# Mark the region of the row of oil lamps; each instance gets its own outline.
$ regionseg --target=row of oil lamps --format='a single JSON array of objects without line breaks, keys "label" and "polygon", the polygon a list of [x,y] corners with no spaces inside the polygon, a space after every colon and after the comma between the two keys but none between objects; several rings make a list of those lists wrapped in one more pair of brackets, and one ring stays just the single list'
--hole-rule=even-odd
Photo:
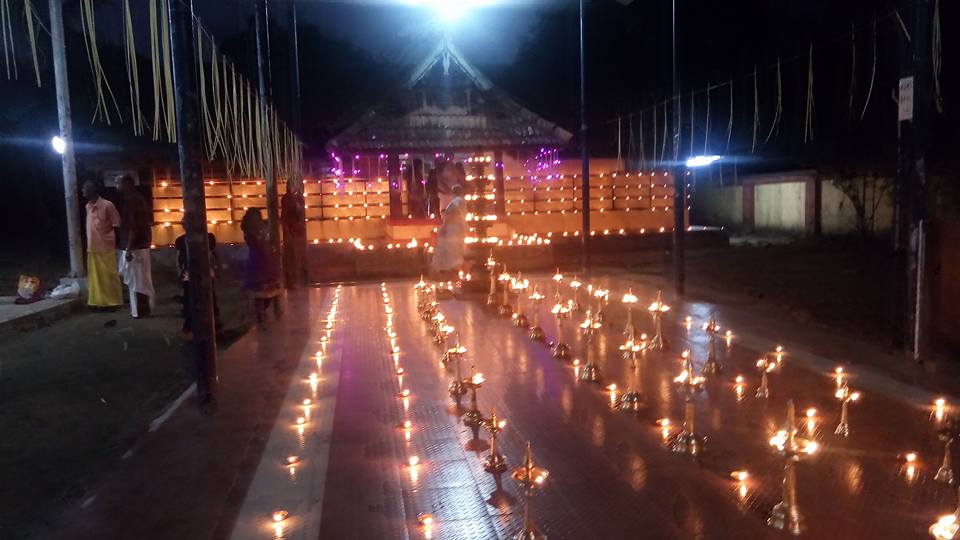
[{"label": "row of oil lamps", "polygon": [[[478,406],[477,392],[484,383],[484,375],[472,367],[469,377],[463,377],[461,365],[467,350],[454,335],[456,331],[439,309],[438,299],[447,295],[450,286],[427,285],[422,279],[414,287],[417,309],[422,319],[429,325],[433,342],[443,350],[440,360],[440,366],[453,369],[454,375],[448,387],[448,393],[460,412],[464,396],[469,395],[469,406],[462,414],[462,423],[472,431],[473,441],[478,441],[481,428],[488,432],[490,440],[489,451],[481,463],[484,470],[493,476],[498,494],[502,492],[502,476],[508,469],[507,458],[499,451],[498,436],[507,426],[506,420],[498,417],[494,408],[489,417],[484,417]],[[511,471],[511,477],[517,484],[524,499],[524,516],[522,528],[514,538],[518,540],[543,540],[547,538],[533,524],[530,509],[531,499],[537,489],[543,486],[549,474],[547,470],[535,464],[531,444],[528,440],[522,464]],[[420,524],[428,528],[432,523],[432,517],[420,515]]]},{"label": "row of oil lamps", "polygon": [[[574,311],[585,311],[585,317],[579,328],[586,341],[586,364],[573,360],[574,374],[582,381],[597,382],[600,378],[600,368],[591,356],[592,344],[605,319],[610,290],[582,283],[575,277],[569,281],[570,298],[565,300],[562,287],[565,277],[558,271],[551,277],[554,284],[554,304],[550,311],[555,316],[557,337],[551,346],[554,358],[569,359],[572,349],[564,340],[564,322]],[[815,453],[819,447],[814,438],[816,409],[806,409],[806,434],[797,427],[795,407],[792,400],[788,400],[786,422],[767,442],[784,458],[781,500],[772,510],[767,520],[768,525],[798,535],[803,531],[803,517],[798,507],[795,466],[802,457]],[[684,398],[684,418],[681,430],[674,435],[668,419],[658,421],[665,440],[674,452],[694,456],[702,452],[704,439],[695,430],[695,394],[703,389],[707,376],[719,375],[723,368],[717,357],[717,343],[721,338],[731,347],[733,335],[729,330],[722,334],[720,326],[712,316],[701,328],[709,337],[709,352],[700,375],[695,375],[690,351],[683,351],[680,361],[680,373],[673,379]],[[490,255],[485,265],[489,273],[490,285],[486,303],[501,316],[510,317],[515,326],[528,329],[531,340],[547,342],[539,319],[540,305],[546,298],[538,286],[520,274],[511,274]],[[637,359],[650,350],[664,350],[666,343],[661,322],[671,308],[663,302],[660,291],[646,309],[653,319],[654,336],[637,335],[633,314],[634,306],[640,300],[628,289],[621,300],[627,309],[627,320],[623,333],[626,340],[619,348],[623,359],[631,363],[631,371],[638,372]],[[933,414],[938,426],[938,435],[944,443],[943,463],[934,478],[951,485],[954,480],[951,457],[951,446],[960,429],[954,419],[945,414],[945,399],[935,401]],[[841,366],[834,373],[834,396],[840,403],[840,419],[833,433],[841,438],[850,435],[849,404],[858,401],[863,395],[849,386],[849,379]],[[782,365],[786,353],[779,344],[773,351],[763,354],[755,363],[761,379],[754,396],[761,399],[769,398],[768,375]],[[960,492],[955,512],[940,517],[929,529],[931,536],[941,540],[949,540],[960,536]],[[616,383],[608,386],[611,407],[628,412],[638,412],[642,406],[642,395],[635,386],[628,387],[626,391],[618,394]],[[917,457],[915,451],[903,454],[904,473],[911,482],[916,475]],[[747,471],[734,471],[732,477],[739,482],[739,491],[745,496]],[[738,375],[734,382],[738,401],[745,395],[744,378]],[[528,318],[523,309],[524,297],[533,304],[532,315]],[[684,325],[689,332],[693,321],[686,316]],[[586,297],[581,304],[581,289],[586,290]]]},{"label": "row of oil lamps", "polygon": [[[311,412],[317,397],[319,382],[319,373],[322,369],[323,361],[331,341],[334,328],[342,290],[342,285],[338,285],[334,290],[333,296],[327,315],[323,320],[324,326],[319,341],[320,349],[313,356],[316,366],[316,371],[311,370],[305,382],[310,388],[309,397],[304,398],[298,405],[299,413],[293,426],[297,434],[298,446],[302,452],[306,448],[305,431],[311,421]],[[290,513],[284,509],[277,509],[272,512],[269,525],[275,539],[285,538],[290,520]],[[288,470],[291,481],[296,481],[297,468],[303,464],[303,458],[296,454],[290,454],[283,457],[281,465]]]}]

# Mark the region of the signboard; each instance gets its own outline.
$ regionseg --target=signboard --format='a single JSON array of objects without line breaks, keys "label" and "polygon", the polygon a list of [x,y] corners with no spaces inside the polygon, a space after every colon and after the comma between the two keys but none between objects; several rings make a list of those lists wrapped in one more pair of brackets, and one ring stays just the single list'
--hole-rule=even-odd
[{"label": "signboard", "polygon": [[913,117],[914,103],[914,79],[912,76],[899,79],[898,106],[898,121],[912,121]]}]

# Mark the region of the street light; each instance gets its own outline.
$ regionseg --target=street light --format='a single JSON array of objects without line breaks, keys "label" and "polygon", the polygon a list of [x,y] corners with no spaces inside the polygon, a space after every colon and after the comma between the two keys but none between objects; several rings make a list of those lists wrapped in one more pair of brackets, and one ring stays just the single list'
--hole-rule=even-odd
[{"label": "street light", "polygon": [[66,141],[62,137],[58,136],[54,136],[51,140],[51,145],[54,151],[58,154],[63,155],[66,150]]},{"label": "street light", "polygon": [[715,155],[700,155],[696,156],[692,156],[686,160],[686,166],[689,168],[699,168],[708,166],[721,159],[721,156]]}]

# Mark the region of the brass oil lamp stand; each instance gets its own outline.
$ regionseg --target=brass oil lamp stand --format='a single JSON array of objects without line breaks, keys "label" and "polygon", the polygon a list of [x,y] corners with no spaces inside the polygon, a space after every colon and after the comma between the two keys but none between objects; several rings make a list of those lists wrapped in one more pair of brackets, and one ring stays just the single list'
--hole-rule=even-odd
[{"label": "brass oil lamp stand", "polygon": [[511,284],[516,297],[516,309],[512,316],[512,321],[513,325],[519,328],[528,328],[530,324],[528,317],[523,313],[522,306],[522,300],[525,295],[525,291],[529,286],[529,280],[522,278],[522,274],[518,273],[516,280]]},{"label": "brass oil lamp stand", "polygon": [[710,320],[704,324],[703,329],[708,335],[709,343],[709,350],[708,357],[702,369],[703,375],[718,375],[722,372],[722,367],[717,358],[717,341],[719,338],[720,326],[712,315]]},{"label": "brass oil lamp stand", "polygon": [[623,304],[627,307],[627,321],[623,333],[624,337],[630,341],[634,340],[636,333],[636,328],[633,319],[633,312],[634,306],[638,301],[638,297],[632,293],[632,287],[623,296],[621,300]]},{"label": "brass oil lamp stand", "polygon": [[558,302],[551,310],[556,319],[557,337],[552,349],[552,354],[555,359],[565,359],[569,358],[571,351],[570,346],[563,341],[564,331],[563,321],[569,317],[571,310],[570,306]]},{"label": "brass oil lamp stand", "polygon": [[556,273],[551,277],[555,284],[555,288],[554,297],[555,303],[560,303],[562,298],[561,291],[561,285],[563,281],[564,277],[559,271],[558,267]]},{"label": "brass oil lamp stand", "polygon": [[598,382],[600,377],[600,368],[594,360],[593,349],[593,344],[594,338],[602,325],[593,318],[592,313],[588,310],[586,314],[586,318],[580,326],[586,342],[586,348],[587,362],[581,368],[579,372],[579,380],[589,382]]},{"label": "brass oil lamp stand", "polygon": [[530,339],[534,341],[543,341],[546,336],[544,331],[540,326],[540,306],[545,296],[539,292],[539,287],[535,285],[532,293],[529,298],[533,306],[533,310],[532,321],[530,326],[529,335]]},{"label": "brass oil lamp stand", "polygon": [[666,346],[666,340],[663,335],[662,324],[662,318],[671,308],[662,302],[662,290],[658,290],[657,297],[655,301],[648,306],[648,310],[652,315],[654,323],[654,334],[649,343],[649,348],[653,350],[663,350]]},{"label": "brass oil lamp stand", "polygon": [[582,311],[582,307],[579,301],[579,291],[582,285],[575,275],[574,277],[570,282],[570,286],[573,290],[572,299],[572,303],[570,307],[572,311]]},{"label": "brass oil lamp stand", "polygon": [[480,462],[485,472],[493,475],[497,491],[502,490],[502,475],[507,469],[507,462],[505,457],[499,453],[498,446],[498,435],[506,427],[506,421],[497,417],[495,408],[491,412],[491,417],[483,422],[483,426],[490,435],[490,447],[488,455]]},{"label": "brass oil lamp stand", "polygon": [[761,375],[761,381],[755,395],[758,398],[765,399],[769,397],[768,373],[772,372],[781,364],[774,358],[772,358],[770,352],[759,358],[755,364]]},{"label": "brass oil lamp stand", "polygon": [[596,299],[596,310],[594,318],[597,323],[603,323],[606,317],[604,310],[609,293],[610,292],[604,289],[598,288],[593,291],[593,294]]},{"label": "brass oil lamp stand", "polygon": [[462,398],[467,392],[467,388],[465,381],[462,377],[461,364],[462,355],[467,350],[460,345],[458,338],[456,347],[449,349],[444,355],[445,358],[440,361],[445,364],[451,361],[455,362],[455,372],[454,377],[448,387],[448,391],[452,399],[458,408],[461,406]]},{"label": "brass oil lamp stand", "polygon": [[631,337],[624,345],[620,346],[621,355],[624,360],[630,363],[629,368],[631,372],[630,377],[631,383],[623,394],[616,402],[616,408],[623,412],[637,413],[641,411],[643,401],[641,392],[642,386],[640,379],[642,370],[638,363],[638,357],[642,354],[643,346],[634,342]]},{"label": "brass oil lamp stand", "polygon": [[802,456],[815,453],[818,448],[817,442],[799,436],[796,425],[795,408],[792,400],[788,400],[787,409],[787,417],[784,429],[779,431],[770,439],[769,444],[776,449],[784,457],[784,472],[781,501],[773,507],[766,523],[773,528],[786,531],[793,535],[800,535],[804,529],[804,519],[799,509],[797,495],[796,465]]},{"label": "brass oil lamp stand", "polygon": [[694,395],[703,389],[705,379],[694,374],[692,362],[688,351],[684,351],[681,357],[681,373],[673,379],[684,396],[684,418],[681,432],[671,441],[670,448],[673,452],[695,457],[699,456],[703,452],[704,439],[696,433],[695,424],[696,413]]},{"label": "brass oil lamp stand", "polygon": [[942,463],[934,476],[934,480],[952,485],[955,477],[952,467],[952,450],[953,442],[957,434],[957,425],[953,416],[944,417],[941,415],[940,425],[937,431],[938,438],[944,443],[944,450]]},{"label": "brass oil lamp stand", "polygon": [[477,390],[482,387],[484,380],[482,373],[478,372],[472,366],[471,371],[471,377],[463,380],[464,385],[471,395],[470,402],[470,407],[463,417],[463,424],[472,430],[473,436],[473,440],[479,440],[479,429],[483,426],[484,418],[478,409],[477,396]]},{"label": "brass oil lamp stand", "polygon": [[497,302],[496,294],[497,290],[497,274],[496,272],[497,262],[493,259],[492,250],[488,258],[485,265],[489,273],[489,291],[487,297],[486,304],[488,307],[492,307],[496,306]]},{"label": "brass oil lamp stand", "polygon": [[513,470],[512,475],[513,480],[517,482],[524,500],[524,518],[522,530],[513,538],[517,540],[546,540],[547,537],[536,529],[532,522],[530,513],[531,499],[537,489],[543,486],[549,474],[546,470],[535,465],[532,453],[531,444],[528,440],[524,460],[520,467]]},{"label": "brass oil lamp stand", "polygon": [[510,293],[510,285],[512,277],[506,270],[505,265],[503,268],[503,272],[499,275],[498,280],[502,289],[502,297],[500,305],[498,307],[498,315],[505,317],[511,316],[513,312],[510,303],[509,295]]},{"label": "brass oil lamp stand", "polygon": [[848,437],[850,433],[850,429],[848,419],[848,404],[859,400],[861,396],[860,392],[852,391],[846,383],[843,386],[837,389],[835,395],[841,403],[841,414],[839,423],[835,430],[835,434],[842,437]]}]

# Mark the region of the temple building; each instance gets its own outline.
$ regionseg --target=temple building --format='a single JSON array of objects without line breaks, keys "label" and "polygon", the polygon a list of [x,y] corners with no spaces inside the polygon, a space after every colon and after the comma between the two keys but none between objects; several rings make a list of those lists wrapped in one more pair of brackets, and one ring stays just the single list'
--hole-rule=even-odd
[{"label": "temple building", "polygon": [[[350,242],[367,249],[429,241],[437,224],[444,196],[452,184],[466,182],[468,200],[480,209],[467,218],[481,225],[477,240],[508,245],[523,237],[542,238],[577,236],[580,228],[580,160],[561,160],[561,152],[568,150],[573,134],[516,102],[473,66],[450,41],[444,40],[392,91],[328,143],[329,167],[304,175],[308,238],[316,244]],[[652,234],[669,232],[672,226],[672,179],[663,171],[624,172],[617,160],[591,159],[590,204],[593,234]],[[239,222],[247,207],[265,207],[265,185],[261,178],[219,178],[207,178],[207,206],[210,229],[224,242],[240,242]],[[156,245],[171,244],[180,233],[181,192],[177,181],[157,175],[153,188]]]}]

